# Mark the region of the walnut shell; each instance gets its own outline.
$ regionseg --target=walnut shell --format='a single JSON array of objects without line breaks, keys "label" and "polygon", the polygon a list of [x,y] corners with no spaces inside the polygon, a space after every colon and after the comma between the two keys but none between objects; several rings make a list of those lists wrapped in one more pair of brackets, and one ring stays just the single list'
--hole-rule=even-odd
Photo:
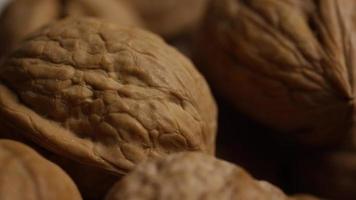
[{"label": "walnut shell", "polygon": [[188,33],[195,29],[199,26],[205,12],[207,4],[209,0],[152,0],[149,1],[145,0],[117,0],[120,1],[124,1],[132,5],[132,6],[138,13],[141,17],[148,29],[167,38],[177,37],[179,35]]},{"label": "walnut shell", "polygon": [[322,197],[333,199],[352,200],[356,199],[356,193],[355,189],[356,181],[356,152],[346,151],[338,151],[336,152],[326,153],[314,155],[309,155],[306,157],[302,157],[298,160],[294,177],[294,182],[298,190],[300,190],[314,193]]},{"label": "walnut shell", "polygon": [[11,140],[0,140],[0,199],[5,200],[49,200],[47,199],[55,200],[80,200],[82,199],[78,190],[72,181],[62,169],[45,159],[33,150],[25,145]]},{"label": "walnut shell", "polygon": [[2,45],[0,49],[0,55],[4,55],[10,49],[15,48],[18,43],[31,33],[46,24],[59,18],[60,14],[60,5],[58,0],[13,0],[7,5],[5,9],[2,13],[0,17],[0,41]]},{"label": "walnut shell", "polygon": [[2,45],[0,49],[0,55],[3,55],[16,48],[18,44],[32,33],[41,27],[49,23],[60,19],[64,17],[73,16],[89,16],[104,19],[121,25],[142,26],[141,20],[140,20],[138,15],[124,2],[120,2],[116,0],[36,0],[13,0],[6,7],[0,18],[0,41]]},{"label": "walnut shell", "polygon": [[65,16],[76,17],[84,17],[86,16],[95,17],[107,20],[111,22],[119,25],[134,26],[143,27],[143,23],[140,18],[135,12],[136,12],[129,4],[123,1],[111,0],[66,0],[63,7]]},{"label": "walnut shell", "polygon": [[197,44],[196,60],[201,68],[213,85],[239,109],[265,124],[285,133],[290,137],[309,144],[317,145],[335,142],[342,139],[351,128],[354,109],[354,96],[355,38],[356,1],[350,0],[341,1],[335,0],[310,1],[290,0],[213,0],[211,4]]},{"label": "walnut shell", "polygon": [[[103,199],[110,189],[121,177],[108,172],[102,169],[88,165],[83,164],[64,157],[60,155],[53,153],[41,147],[24,136],[20,133],[14,132],[15,128],[9,126],[7,127],[2,126],[4,123],[4,121],[0,119],[0,140],[4,139],[16,141],[25,144],[33,149],[46,159],[55,164],[65,171],[73,181],[77,187],[82,196],[86,200],[98,200]],[[11,134],[7,131],[12,130]]]},{"label": "walnut shell", "polygon": [[158,200],[168,199],[173,200],[196,200],[201,199],[210,200],[228,200],[232,199],[255,200],[286,200],[287,198],[279,189],[264,181],[256,181],[246,172],[242,168],[221,160],[199,153],[178,153],[159,160],[152,160],[140,165],[132,172],[126,176],[112,188],[105,200],[124,200],[141,199],[149,200],[153,199]]},{"label": "walnut shell", "polygon": [[214,154],[217,109],[213,98],[205,81],[188,59],[169,46],[160,38],[142,30],[131,28],[120,28],[112,24],[93,19],[67,19],[55,23],[38,32],[9,57],[0,70],[0,112],[0,118],[8,123],[16,124],[17,131],[44,147],[66,157],[110,171],[116,174],[124,174],[140,162],[148,158],[161,157],[171,153],[183,151],[199,151]]}]

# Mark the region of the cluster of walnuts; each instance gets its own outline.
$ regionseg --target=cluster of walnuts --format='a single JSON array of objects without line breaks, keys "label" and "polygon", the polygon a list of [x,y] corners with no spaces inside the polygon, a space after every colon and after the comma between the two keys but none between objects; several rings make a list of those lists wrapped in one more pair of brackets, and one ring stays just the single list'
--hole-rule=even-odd
[{"label": "cluster of walnuts", "polygon": [[[0,199],[9,200],[82,200],[314,200],[322,199],[356,200],[356,133],[354,129],[356,58],[356,0],[130,0],[11,0],[0,15]],[[220,98],[232,105],[234,112],[239,113],[265,127],[272,133],[274,142],[293,144],[296,155],[288,155],[293,167],[288,171],[291,187],[280,185],[286,192],[271,183],[254,178],[237,163],[225,162],[217,137],[221,140],[234,133],[217,127],[224,126],[224,116],[218,116],[218,109],[221,105]],[[262,139],[247,131],[242,134],[256,142]],[[235,146],[239,146],[239,141],[233,141]],[[271,143],[268,148],[277,148]],[[253,142],[244,145],[254,146]],[[302,194],[309,193],[320,197]]]}]

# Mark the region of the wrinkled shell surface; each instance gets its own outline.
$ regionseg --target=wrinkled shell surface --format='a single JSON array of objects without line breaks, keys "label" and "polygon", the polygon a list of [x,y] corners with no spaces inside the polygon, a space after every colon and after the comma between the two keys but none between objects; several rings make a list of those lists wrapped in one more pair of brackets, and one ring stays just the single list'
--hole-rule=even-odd
[{"label": "wrinkled shell surface", "polygon": [[294,133],[289,135],[295,136],[303,142],[314,144],[334,142],[351,128],[354,109],[354,99],[355,37],[356,1],[350,0],[339,1],[335,0],[309,1],[291,0],[214,0],[211,5],[203,28],[198,46],[197,60],[202,70],[215,87],[241,110],[262,122],[271,126],[283,132]]},{"label": "wrinkled shell surface", "polygon": [[41,27],[49,23],[60,19],[64,17],[73,16],[73,17],[82,16],[86,16],[95,17],[107,20],[120,25],[142,26],[139,18],[125,2],[120,2],[116,0],[36,0],[12,0],[1,15],[0,20],[0,39],[2,46],[0,49],[0,56],[16,48],[22,40]]},{"label": "wrinkled shell surface", "polygon": [[56,23],[38,32],[7,60],[0,70],[0,79],[3,83],[0,87],[0,116],[6,121],[17,125],[18,129],[25,135],[46,148],[71,158],[121,174],[131,169],[137,163],[150,157],[161,157],[167,154],[182,151],[199,151],[213,153],[215,148],[216,114],[216,106],[205,81],[188,59],[164,43],[159,37],[138,29],[122,28],[93,19],[68,19]]},{"label": "wrinkled shell surface", "polygon": [[116,0],[119,1],[124,1],[131,5],[138,13],[141,17],[148,29],[154,32],[169,38],[177,36],[181,34],[187,33],[195,29],[199,26],[205,12],[206,6],[209,0],[148,0]]},{"label": "wrinkled shell surface", "polygon": [[328,153],[321,155],[314,156],[306,158],[300,159],[297,166],[298,166],[297,172],[295,175],[295,183],[298,183],[297,186],[300,190],[312,192],[323,197],[327,197],[331,199],[353,200],[356,199],[356,193],[355,189],[356,181],[356,152],[343,152],[339,151],[341,152]]},{"label": "wrinkled shell surface", "polygon": [[65,172],[55,165],[43,158],[32,149],[20,143],[9,140],[0,140],[0,199],[5,200],[53,200],[78,200],[82,199],[75,185]]},{"label": "wrinkled shell surface", "polygon": [[156,200],[164,200],[168,199],[175,200],[197,200],[201,199],[212,200],[231,200],[235,199],[252,200],[286,200],[287,198],[279,189],[264,181],[256,181],[246,172],[237,166],[214,158],[209,156],[197,153],[178,153],[180,154],[170,155],[166,159],[151,161],[140,165],[132,172],[115,185],[107,196],[106,200],[131,200],[135,199]]}]

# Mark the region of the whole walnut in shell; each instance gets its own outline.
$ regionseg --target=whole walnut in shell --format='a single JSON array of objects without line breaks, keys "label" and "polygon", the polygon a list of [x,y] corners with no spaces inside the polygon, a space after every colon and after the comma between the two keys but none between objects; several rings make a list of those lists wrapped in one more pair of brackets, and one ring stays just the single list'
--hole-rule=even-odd
[{"label": "whole walnut in shell", "polygon": [[65,157],[110,171],[116,174],[124,174],[140,162],[148,158],[163,157],[168,154],[183,151],[199,151],[213,154],[215,149],[216,113],[216,106],[207,84],[188,59],[169,46],[160,38],[153,34],[134,28],[120,28],[112,24],[93,19],[68,19],[54,23],[36,33],[6,60],[0,70],[0,118],[7,123],[16,124],[15,129],[38,144]]},{"label": "whole walnut in shell", "polygon": [[209,0],[148,0],[116,0],[119,1],[124,1],[131,5],[141,17],[148,29],[167,38],[171,38],[176,37],[182,34],[187,34],[196,29],[200,24],[205,12],[206,6]]},{"label": "whole walnut in shell", "polygon": [[64,171],[57,166],[42,157],[32,149],[23,144],[9,140],[0,140],[0,199],[5,200],[53,200],[80,200],[82,199],[78,190],[72,181]]},{"label": "whole walnut in shell", "polygon": [[284,133],[288,133],[288,137],[295,138],[303,142],[315,145],[335,142],[342,139],[351,128],[353,122],[354,102],[354,87],[355,49],[356,1],[350,0],[324,0],[320,1],[280,0],[212,0],[197,45],[196,60],[213,85],[239,109],[261,122],[270,126]]},{"label": "whole walnut in shell", "polygon": [[210,200],[231,200],[235,199],[248,200],[286,200],[288,199],[279,189],[264,181],[256,181],[246,172],[242,168],[221,160],[199,153],[179,153],[168,156],[164,159],[152,160],[138,166],[136,169],[126,176],[112,188],[105,200],[130,200],[134,199],[151,200],[164,200],[168,199],[173,200],[197,200],[201,199]]},{"label": "whole walnut in shell", "polygon": [[136,15],[129,5],[124,2],[120,2],[116,0],[36,0],[11,0],[0,17],[0,41],[2,45],[0,49],[0,55],[4,55],[18,46],[20,42],[26,38],[30,34],[48,23],[58,20],[64,17],[73,16],[73,17],[82,16],[89,16],[103,19],[122,25],[142,26],[138,15]]}]

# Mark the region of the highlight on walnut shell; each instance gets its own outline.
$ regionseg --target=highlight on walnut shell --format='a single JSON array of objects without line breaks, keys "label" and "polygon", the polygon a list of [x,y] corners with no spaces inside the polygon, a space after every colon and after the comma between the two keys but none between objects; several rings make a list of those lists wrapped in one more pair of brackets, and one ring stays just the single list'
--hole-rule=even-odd
[{"label": "highlight on walnut shell", "polygon": [[193,200],[203,199],[220,200],[240,199],[247,200],[286,200],[289,198],[276,187],[264,181],[256,181],[246,172],[242,168],[210,156],[199,153],[185,153],[187,152],[170,155],[164,159],[151,160],[138,166],[134,171],[127,175],[112,188],[105,200],[115,200],[150,199],[163,200],[167,199],[176,200],[186,199]]},{"label": "highlight on walnut shell", "polygon": [[23,144],[9,140],[0,140],[0,199],[7,200],[22,200],[26,199],[41,200],[64,200],[62,199],[71,200],[80,200],[82,199],[78,190],[72,181],[64,171],[57,166],[42,157],[32,149]]},{"label": "highlight on walnut shell", "polygon": [[72,16],[72,17],[85,16],[95,17],[107,20],[120,25],[138,26],[141,27],[142,23],[138,16],[131,8],[131,7],[124,2],[120,2],[116,0],[35,0],[12,0],[6,7],[0,17],[0,41],[2,45],[0,49],[0,54],[1,56],[18,47],[19,43],[26,38],[33,32],[51,22],[67,17]]},{"label": "highlight on walnut shell", "polygon": [[296,163],[295,168],[296,168],[293,175],[294,179],[293,181],[297,190],[310,192],[314,194],[332,199],[352,200],[356,199],[356,193],[355,189],[356,181],[356,151],[341,150],[339,151],[305,156],[300,157]]},{"label": "highlight on walnut shell", "polygon": [[99,20],[83,18],[84,19],[68,19],[54,23],[38,32],[9,57],[0,68],[0,118],[5,122],[16,125],[17,131],[44,147],[63,156],[107,170],[117,174],[123,174],[130,170],[138,163],[148,158],[163,157],[168,154],[183,151],[198,151],[213,154],[215,149],[216,119],[217,111],[215,103],[206,82],[188,59],[169,46],[158,36],[139,29],[118,27],[113,24],[103,22]]},{"label": "highlight on walnut shell", "polygon": [[126,2],[132,6],[132,7],[141,17],[148,29],[167,38],[172,38],[177,37],[183,34],[188,34],[196,29],[200,24],[203,17],[209,0],[193,0],[195,1],[187,0],[149,0],[151,1],[143,0],[116,0]]},{"label": "highlight on walnut shell", "polygon": [[267,0],[213,0],[211,4],[197,42],[196,61],[215,89],[228,99],[240,110],[248,114],[259,121],[285,133],[289,137],[304,143],[315,145],[322,145],[342,140],[345,135],[351,128],[354,109],[354,77],[353,70],[355,66],[355,21],[356,1],[350,0],[343,1],[325,0],[321,1]]}]

